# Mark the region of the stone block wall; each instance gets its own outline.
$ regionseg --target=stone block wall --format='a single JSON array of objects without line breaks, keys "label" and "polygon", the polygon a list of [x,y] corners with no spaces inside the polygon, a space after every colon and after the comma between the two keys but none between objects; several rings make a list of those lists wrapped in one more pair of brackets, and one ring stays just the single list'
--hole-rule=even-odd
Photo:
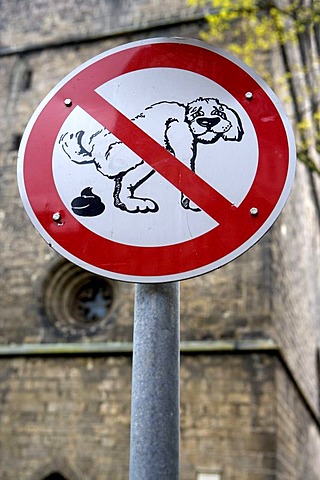
[{"label": "stone block wall", "polygon": [[80,37],[85,40],[111,34],[122,34],[142,31],[146,28],[163,27],[167,30],[169,25],[178,22],[191,20],[203,17],[203,8],[191,8],[185,0],[165,0],[160,4],[155,0],[110,0],[106,1],[100,0],[90,0],[82,4],[75,0],[59,1],[55,4],[49,0],[39,0],[31,4],[26,0],[18,2],[5,2],[3,6],[3,21],[2,28],[3,34],[2,47],[19,50],[21,47],[65,41],[71,41]]},{"label": "stone block wall", "polygon": [[280,346],[295,378],[307,396],[315,411],[319,412],[319,369],[317,360],[319,341],[319,303],[320,285],[318,280],[319,276],[319,254],[320,250],[318,214],[312,200],[310,179],[305,167],[299,165],[291,197],[277,225],[271,232],[272,254],[272,323],[271,334]]},{"label": "stone block wall", "polygon": [[276,404],[277,458],[276,466],[277,474],[277,480],[298,479],[318,480],[320,470],[319,441],[320,443],[318,429],[310,412],[305,408],[301,402],[301,397],[298,392],[293,386],[292,382],[288,376],[281,363],[277,363],[275,370]]},{"label": "stone block wall", "polygon": [[[120,480],[128,478],[131,363],[131,356],[89,357],[52,358],[38,357],[6,359],[1,360],[1,381],[0,385],[1,415],[0,473],[3,480],[24,479],[40,480],[59,467],[63,476],[70,472],[79,480],[102,480],[109,478]],[[262,355],[201,355],[197,356],[183,355],[181,367],[182,394],[181,399],[181,479],[194,480],[201,469],[214,469],[222,472],[224,480],[275,479],[276,437],[275,419],[276,409],[276,398],[273,391],[275,358]]]}]

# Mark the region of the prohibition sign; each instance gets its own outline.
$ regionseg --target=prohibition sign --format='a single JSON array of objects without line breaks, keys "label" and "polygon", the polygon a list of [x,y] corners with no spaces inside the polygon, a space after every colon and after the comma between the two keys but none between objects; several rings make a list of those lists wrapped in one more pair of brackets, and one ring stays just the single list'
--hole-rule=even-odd
[{"label": "prohibition sign", "polygon": [[[274,93],[252,70],[237,59],[221,50],[195,40],[158,38],[124,45],[97,56],[76,69],[58,84],[42,102],[30,120],[22,139],[18,160],[18,180],[20,192],[26,210],[38,231],[51,246],[69,260],[95,273],[119,280],[152,283],[185,279],[208,272],[225,264],[242,254],[262,237],[278,217],[287,199],[293,182],[295,167],[295,150],[292,130],[283,108]],[[125,240],[119,241],[94,231],[79,219],[65,202],[58,188],[53,165],[55,152],[65,126],[80,110],[116,139],[114,145],[123,145],[139,158],[140,163],[154,171],[177,192],[182,192],[195,206],[190,219],[205,213],[212,222],[211,228],[181,241],[133,244]],[[257,146],[257,163],[252,180],[243,197],[235,202],[191,169],[189,165],[158,141],[153,135],[114,106],[115,102],[101,96],[101,87],[126,75],[149,74],[154,69],[165,73],[175,71],[182,75],[193,74],[223,89],[249,119]],[[122,206],[115,222],[128,218],[156,218],[157,212],[146,212],[133,215]],[[227,109],[225,104],[217,102],[219,110]],[[226,128],[224,139],[234,140],[228,133]],[[220,125],[227,121],[223,110]],[[100,171],[100,165],[95,164],[92,171]],[[80,163],[91,163],[82,156]],[[184,136],[179,139],[179,144],[183,144]]]}]

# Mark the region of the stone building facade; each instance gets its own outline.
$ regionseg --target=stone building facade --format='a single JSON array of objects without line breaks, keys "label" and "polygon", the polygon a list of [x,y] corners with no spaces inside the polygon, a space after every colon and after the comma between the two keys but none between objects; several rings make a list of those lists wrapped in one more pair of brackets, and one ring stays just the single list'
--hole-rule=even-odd
[{"label": "stone building facade", "polygon": [[[197,37],[204,24],[204,10],[189,7],[184,0],[126,0],[89,0],[83,3],[72,0],[38,0],[34,2],[11,0],[2,2],[0,62],[1,80],[0,224],[0,286],[0,478],[4,480],[123,480],[128,477],[133,313],[133,285],[98,278],[65,261],[40,238],[24,212],[18,193],[16,178],[17,149],[27,121],[44,96],[72,69],[99,53],[132,40],[163,36]],[[319,220],[315,196],[317,185],[303,165],[299,164],[292,194],[278,222],[259,243],[237,260],[217,271],[181,283],[181,480],[320,480],[319,367]],[[100,291],[104,299],[103,313],[93,316],[85,303]]]}]

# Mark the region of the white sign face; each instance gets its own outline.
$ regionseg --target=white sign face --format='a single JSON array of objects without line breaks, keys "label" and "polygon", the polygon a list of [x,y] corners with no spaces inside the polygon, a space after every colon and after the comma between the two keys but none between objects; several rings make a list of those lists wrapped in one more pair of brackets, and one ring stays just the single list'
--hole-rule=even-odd
[{"label": "white sign face", "polygon": [[259,240],[277,218],[288,196],[294,178],[295,156],[294,141],[290,125],[277,98],[261,79],[247,67],[230,55],[198,41],[173,39],[153,39],[122,46],[93,58],[70,74],[49,94],[36,111],[27,128],[21,144],[18,170],[20,191],[25,207],[37,229],[57,251],[73,262],[96,273],[115,279],[149,283],[179,280],[205,273],[221,266],[238,256]]}]

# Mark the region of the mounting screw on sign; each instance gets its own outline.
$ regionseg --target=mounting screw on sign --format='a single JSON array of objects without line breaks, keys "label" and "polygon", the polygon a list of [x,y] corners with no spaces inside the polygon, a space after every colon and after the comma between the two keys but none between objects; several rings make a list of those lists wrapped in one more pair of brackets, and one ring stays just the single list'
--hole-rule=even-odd
[{"label": "mounting screw on sign", "polygon": [[66,98],[64,101],[65,106],[70,107],[72,106],[72,100],[70,98]]},{"label": "mounting screw on sign", "polygon": [[259,211],[256,207],[252,207],[250,210],[251,215],[253,216],[257,216],[259,212]]},{"label": "mounting screw on sign", "polygon": [[294,178],[296,156],[294,139],[290,123],[277,97],[260,77],[247,66],[228,53],[200,41],[183,39],[157,38],[126,44],[96,56],[74,70],[53,89],[36,110],[25,131],[18,154],[18,182],[23,203],[33,223],[48,243],[67,259],[95,273],[119,280],[148,283],[182,280],[206,273],[222,266],[242,254],[262,237],[278,217],[288,197]]},{"label": "mounting screw on sign", "polygon": [[59,222],[61,219],[61,214],[59,212],[55,212],[57,213],[54,213],[52,217],[55,222]]}]

